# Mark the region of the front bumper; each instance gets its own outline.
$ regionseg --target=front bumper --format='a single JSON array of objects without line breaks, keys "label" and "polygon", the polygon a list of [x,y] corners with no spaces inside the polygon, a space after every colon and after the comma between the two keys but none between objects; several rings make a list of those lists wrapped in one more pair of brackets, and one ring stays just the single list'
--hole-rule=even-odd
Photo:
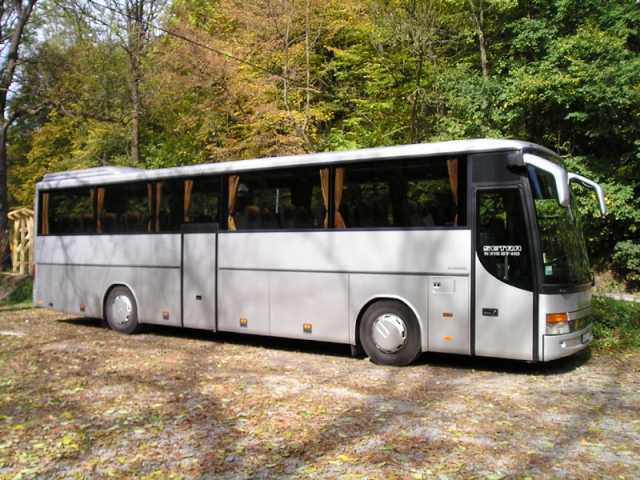
[{"label": "front bumper", "polygon": [[543,346],[544,344],[543,357],[544,361],[549,361],[569,356],[587,347],[593,341],[592,327],[591,323],[584,328],[578,331],[560,335],[543,335]]}]

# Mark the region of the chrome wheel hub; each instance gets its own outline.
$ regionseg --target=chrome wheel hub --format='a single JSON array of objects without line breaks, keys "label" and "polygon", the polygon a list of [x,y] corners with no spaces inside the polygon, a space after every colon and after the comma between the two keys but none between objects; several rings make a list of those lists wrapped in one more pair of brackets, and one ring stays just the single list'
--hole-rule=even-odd
[{"label": "chrome wheel hub", "polygon": [[407,339],[407,330],[405,322],[398,316],[394,314],[388,313],[378,316],[373,323],[372,335],[374,343],[379,350],[386,353],[395,353],[405,346]]},{"label": "chrome wheel hub", "polygon": [[133,306],[131,301],[128,296],[124,295],[117,295],[112,302],[111,311],[113,321],[121,325],[126,325],[130,320],[131,315],[133,310]]}]

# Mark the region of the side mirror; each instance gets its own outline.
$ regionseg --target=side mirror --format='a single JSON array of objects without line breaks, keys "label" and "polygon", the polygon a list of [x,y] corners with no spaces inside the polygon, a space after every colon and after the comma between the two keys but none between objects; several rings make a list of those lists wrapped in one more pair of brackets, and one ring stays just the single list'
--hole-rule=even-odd
[{"label": "side mirror", "polygon": [[603,189],[599,184],[580,175],[569,172],[568,175],[568,181],[570,182],[574,181],[581,184],[587,188],[594,190],[597,196],[599,205],[599,209],[603,217],[606,213],[606,208]]}]

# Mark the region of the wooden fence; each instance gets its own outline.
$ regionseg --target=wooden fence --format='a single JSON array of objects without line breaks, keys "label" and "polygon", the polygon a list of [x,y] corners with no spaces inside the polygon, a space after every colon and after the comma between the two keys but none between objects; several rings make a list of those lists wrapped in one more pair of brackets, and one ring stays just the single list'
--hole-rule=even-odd
[{"label": "wooden fence", "polygon": [[27,208],[22,208],[9,212],[8,216],[10,227],[10,235],[9,233],[11,255],[12,273],[33,274],[33,245],[34,223],[34,215],[33,211]]}]

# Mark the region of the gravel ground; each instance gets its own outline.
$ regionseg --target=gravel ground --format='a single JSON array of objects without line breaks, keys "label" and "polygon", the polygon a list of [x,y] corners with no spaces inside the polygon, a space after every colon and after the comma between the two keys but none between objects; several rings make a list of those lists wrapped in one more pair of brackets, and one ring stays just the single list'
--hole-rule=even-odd
[{"label": "gravel ground", "polygon": [[43,310],[33,309],[0,313],[0,478],[303,478],[595,478],[640,478],[640,354],[588,354],[541,366],[515,362],[424,354],[416,365],[403,368],[379,367],[364,359],[350,358],[347,347],[154,327],[140,335],[126,337],[102,328],[99,321],[75,318]]}]

